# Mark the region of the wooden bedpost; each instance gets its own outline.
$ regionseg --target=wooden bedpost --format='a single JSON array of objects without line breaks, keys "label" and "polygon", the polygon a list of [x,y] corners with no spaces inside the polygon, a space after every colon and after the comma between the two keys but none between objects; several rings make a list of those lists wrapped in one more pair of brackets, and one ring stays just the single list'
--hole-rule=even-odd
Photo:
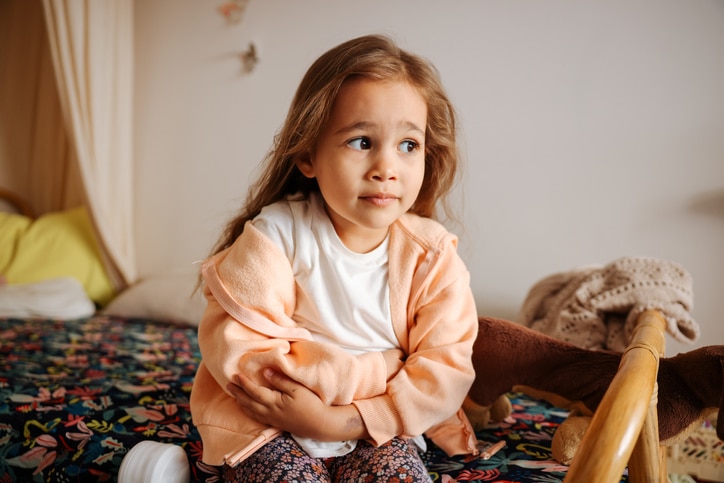
[{"label": "wooden bedpost", "polygon": [[659,444],[656,404],[657,400],[657,379],[659,360],[664,351],[666,322],[660,311],[648,310],[640,315],[631,342],[622,357],[619,369],[594,415],[564,481],[568,483],[610,483],[619,482],[624,469],[629,464],[629,482],[634,483],[661,483],[667,481],[663,451]]}]

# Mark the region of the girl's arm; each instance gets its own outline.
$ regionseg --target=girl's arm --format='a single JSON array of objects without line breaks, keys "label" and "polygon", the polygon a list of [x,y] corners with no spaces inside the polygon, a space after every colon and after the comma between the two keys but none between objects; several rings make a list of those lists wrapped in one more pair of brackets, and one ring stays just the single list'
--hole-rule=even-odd
[{"label": "girl's arm", "polygon": [[267,369],[262,372],[270,387],[256,385],[247,377],[240,375],[234,383],[230,383],[227,389],[236,399],[242,410],[255,420],[302,437],[315,439],[321,441],[336,441],[366,439],[369,435],[359,413],[354,405],[334,406],[327,405],[315,394],[304,386],[273,370]]},{"label": "girl's arm", "polygon": [[304,340],[289,340],[278,337],[267,337],[232,317],[206,288],[207,308],[199,329],[199,343],[205,364],[220,386],[225,387],[239,374],[244,374],[259,385],[267,384],[262,375],[264,369],[271,368],[302,384],[312,390],[326,405],[340,405],[349,404],[355,399],[363,399],[384,393],[387,381],[401,369],[403,353],[398,350],[368,353],[355,356],[333,345]]},{"label": "girl's arm", "polygon": [[248,223],[243,233],[229,249],[206,261],[201,268],[205,283],[204,292],[208,301],[206,311],[199,327],[199,342],[205,364],[221,387],[225,387],[236,374],[243,372],[260,384],[265,383],[259,372],[264,368],[270,367],[309,387],[327,403],[337,405],[349,404],[353,399],[363,399],[384,393],[387,381],[401,366],[402,352],[394,350],[353,356],[333,345],[313,342],[308,331],[299,328],[291,318],[295,304],[295,282],[287,259],[277,245]]},{"label": "girl's arm", "polygon": [[[222,387],[226,388],[236,374],[242,373],[257,386],[272,388],[261,373],[264,368],[275,368],[314,391],[326,405],[347,406],[352,400],[372,441],[380,445],[395,436],[418,436],[457,412],[474,378],[471,360],[472,348],[477,332],[477,315],[469,283],[469,274],[452,245],[442,250],[431,268],[427,269],[427,284],[410,304],[411,314],[404,346],[408,355],[402,368],[388,383],[388,368],[384,356],[379,353],[356,358],[335,347],[315,343],[302,337],[291,343],[275,333],[275,329],[298,329],[291,319],[295,297],[293,275],[286,258],[270,240],[257,232],[256,240],[246,246],[234,244],[228,255],[243,258],[260,250],[265,259],[261,262],[220,264],[219,269],[232,269],[232,273],[220,273],[218,279],[224,281],[223,290],[216,287],[199,330],[199,339],[205,364]],[[232,303],[221,306],[227,281],[247,284],[246,290],[232,291],[243,295],[243,304],[232,297]],[[239,307],[255,307],[256,318],[248,319],[234,314]],[[255,233],[253,226],[248,226],[238,241]],[[261,251],[257,245],[265,242],[269,245]],[[209,287],[215,278],[205,277]],[[260,318],[267,324],[250,323]]]},{"label": "girl's arm", "polygon": [[[440,252],[431,264],[418,296],[410,307],[411,316],[406,344],[408,355],[402,369],[388,382],[385,394],[371,398],[355,400],[354,404],[358,409],[372,440],[380,444],[395,436],[415,436],[426,432],[431,428],[456,414],[474,380],[474,370],[472,366],[472,348],[476,338],[478,326],[477,313],[467,270],[452,244]],[[470,423],[463,418],[455,418],[455,423],[467,432]]]},{"label": "girl's arm", "polygon": [[[226,387],[242,408],[253,418],[292,433],[321,440],[369,439],[379,445],[396,436],[416,436],[449,418],[454,432],[460,439],[452,442],[453,453],[475,451],[469,439],[472,435],[472,429],[459,410],[474,377],[471,360],[472,348],[477,332],[477,315],[467,279],[467,272],[462,271],[455,280],[447,279],[443,287],[435,286],[424,294],[415,316],[417,322],[408,335],[412,351],[398,374],[390,380],[384,393],[371,398],[355,399],[351,405],[330,406],[305,387],[279,374],[265,373],[265,383],[256,383],[244,375],[240,375],[235,385]],[[437,432],[449,441],[450,429]],[[282,384],[275,381],[288,381]]]}]

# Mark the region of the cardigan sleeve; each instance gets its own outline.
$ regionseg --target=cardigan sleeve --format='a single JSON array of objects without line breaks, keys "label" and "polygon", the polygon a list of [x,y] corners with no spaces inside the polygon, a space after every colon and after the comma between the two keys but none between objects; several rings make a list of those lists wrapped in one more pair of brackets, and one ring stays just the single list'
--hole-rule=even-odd
[{"label": "cardigan sleeve", "polygon": [[354,401],[374,443],[381,444],[395,436],[417,436],[454,415],[459,409],[474,379],[474,370],[472,366],[472,349],[477,333],[477,313],[469,281],[469,274],[455,248],[455,244],[452,240],[449,246],[440,251],[431,253],[432,260],[427,265],[424,283],[413,298],[408,323],[408,355],[404,366],[388,383],[385,395]]},{"label": "cardigan sleeve", "polygon": [[204,292],[208,302],[206,311],[199,326],[199,342],[205,365],[221,387],[225,388],[234,375],[242,371],[259,384],[267,384],[260,373],[263,368],[272,367],[310,388],[327,404],[350,404],[354,399],[367,398],[384,393],[387,380],[387,369],[381,351],[354,356],[331,344],[313,341],[310,332],[294,323],[295,285],[293,275],[287,259],[276,245],[248,223],[242,234],[231,247],[206,261],[201,267],[205,285]]}]

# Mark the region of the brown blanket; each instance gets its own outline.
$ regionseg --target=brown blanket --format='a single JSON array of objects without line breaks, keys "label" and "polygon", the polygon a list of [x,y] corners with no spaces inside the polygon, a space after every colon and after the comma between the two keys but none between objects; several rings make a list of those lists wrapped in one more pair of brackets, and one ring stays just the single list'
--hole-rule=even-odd
[{"label": "brown blanket", "polygon": [[[482,316],[479,320],[479,334],[473,350],[473,362],[476,373],[476,379],[469,393],[471,401],[487,408],[499,402],[499,397],[516,388],[537,396],[556,395],[570,402],[580,402],[590,412],[594,411],[605,393],[619,366],[621,354],[614,351],[584,349],[540,333],[513,322]],[[724,440],[724,345],[704,347],[668,358],[661,358],[658,376],[658,414],[660,440],[666,444],[677,441],[704,418],[718,411],[717,432],[720,439]],[[485,417],[496,419],[494,415],[485,413]],[[475,414],[468,413],[474,423]]]}]

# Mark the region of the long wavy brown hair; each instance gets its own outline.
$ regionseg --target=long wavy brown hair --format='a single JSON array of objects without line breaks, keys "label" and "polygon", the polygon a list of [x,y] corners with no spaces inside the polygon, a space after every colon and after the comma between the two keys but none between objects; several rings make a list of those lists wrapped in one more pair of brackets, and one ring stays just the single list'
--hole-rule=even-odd
[{"label": "long wavy brown hair", "polygon": [[319,190],[316,180],[305,177],[297,167],[297,162],[309,157],[314,151],[328,120],[334,102],[341,87],[348,78],[361,77],[378,80],[400,80],[408,82],[417,89],[427,103],[427,123],[425,137],[425,173],[420,193],[409,211],[424,217],[435,218],[438,201],[447,210],[445,200],[455,182],[460,160],[456,138],[456,113],[443,87],[438,73],[434,66],[424,59],[399,48],[390,38],[380,35],[367,35],[344,42],[323,54],[309,68],[298,87],[283,126],[276,136],[272,147],[265,157],[261,176],[251,187],[241,210],[227,225],[212,251],[215,254],[231,246],[243,231],[245,223],[259,214],[262,208],[295,193],[307,194]]}]

